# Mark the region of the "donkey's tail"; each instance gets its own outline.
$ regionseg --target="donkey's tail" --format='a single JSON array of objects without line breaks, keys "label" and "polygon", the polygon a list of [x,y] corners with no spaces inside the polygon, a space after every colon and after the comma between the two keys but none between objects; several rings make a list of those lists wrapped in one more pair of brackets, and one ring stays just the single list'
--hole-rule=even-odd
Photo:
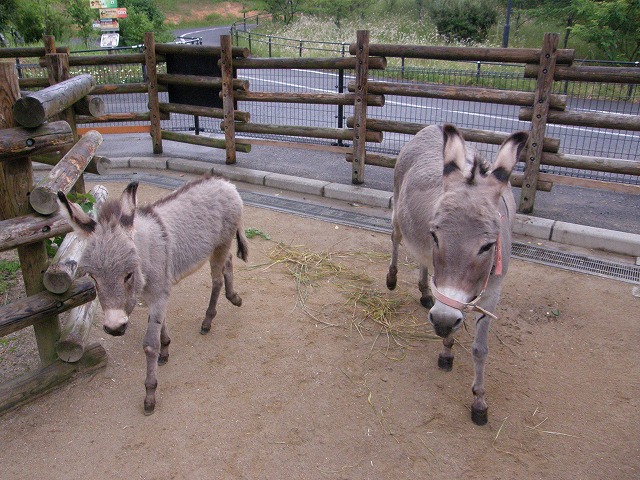
[{"label": "donkey's tail", "polygon": [[248,243],[244,231],[241,226],[236,232],[237,248],[237,256],[243,260],[243,261],[247,262],[248,258]]}]

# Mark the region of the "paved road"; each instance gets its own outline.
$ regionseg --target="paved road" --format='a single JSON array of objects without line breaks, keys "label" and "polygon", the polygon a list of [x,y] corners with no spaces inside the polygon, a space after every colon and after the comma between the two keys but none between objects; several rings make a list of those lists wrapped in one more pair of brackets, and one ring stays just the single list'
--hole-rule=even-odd
[{"label": "paved road", "polygon": [[[640,195],[631,195],[584,188],[557,185],[553,187],[552,192],[537,192],[534,215],[539,217],[619,231],[640,234]],[[342,154],[276,147],[254,146],[249,154],[238,153],[237,162],[238,167],[347,184],[351,184],[351,164],[346,162]],[[113,158],[122,157],[153,157],[151,140],[148,134],[129,134],[125,135],[106,135],[97,153]],[[225,164],[225,152],[222,150],[168,141],[163,141],[164,152],[158,157],[183,158],[219,164]],[[368,165],[365,169],[365,187],[388,191],[392,190],[394,172],[390,169]],[[514,195],[519,198],[520,190],[514,187]]]}]

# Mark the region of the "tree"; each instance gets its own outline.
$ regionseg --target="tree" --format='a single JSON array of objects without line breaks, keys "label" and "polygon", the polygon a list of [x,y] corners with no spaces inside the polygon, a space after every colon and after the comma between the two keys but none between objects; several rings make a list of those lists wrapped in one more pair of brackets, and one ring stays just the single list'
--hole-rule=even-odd
[{"label": "tree", "polygon": [[0,4],[0,33],[6,33],[10,32],[13,26],[14,19],[16,15],[18,4],[17,0],[3,0]]},{"label": "tree", "polygon": [[119,0],[119,6],[127,8],[127,18],[119,21],[121,45],[133,45],[142,44],[144,39],[144,33],[153,31],[157,41],[163,42],[172,40],[173,36],[164,24],[165,16],[158,8],[153,0]]},{"label": "tree", "polygon": [[317,11],[320,15],[325,15],[330,18],[332,18],[336,26],[340,29],[342,20],[353,18],[357,15],[362,19],[364,19],[367,2],[366,0],[316,0],[314,4]]},{"label": "tree", "polygon": [[78,33],[83,41],[85,47],[89,47],[89,41],[95,34],[93,24],[95,17],[96,19],[95,9],[91,9],[87,0],[69,0],[67,8],[67,13],[78,29]]},{"label": "tree", "polygon": [[565,28],[563,47],[567,48],[570,35],[575,34],[601,50],[610,59],[634,61],[638,59],[640,44],[640,0],[543,0],[535,8],[528,10],[530,14],[546,21],[550,19],[561,19]]},{"label": "tree", "polygon": [[296,14],[300,12],[304,4],[304,0],[266,0],[264,1],[267,11],[275,18],[282,18],[286,26],[291,22]]},{"label": "tree", "polygon": [[637,61],[640,57],[640,0],[614,0],[604,1],[582,0],[572,0],[579,14],[574,27],[575,34],[596,46],[604,52],[610,60],[616,60]]},{"label": "tree", "polygon": [[572,32],[579,14],[579,10],[574,0],[541,0],[539,4],[529,9],[529,13],[533,16],[545,21],[549,19],[556,19],[562,22],[565,31],[563,43],[563,48],[567,48],[570,36]]}]

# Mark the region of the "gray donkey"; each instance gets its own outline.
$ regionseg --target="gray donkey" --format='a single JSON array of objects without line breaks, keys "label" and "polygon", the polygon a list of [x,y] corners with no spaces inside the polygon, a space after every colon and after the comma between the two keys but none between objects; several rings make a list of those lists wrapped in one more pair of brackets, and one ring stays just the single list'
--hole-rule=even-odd
[{"label": "gray donkey", "polygon": [[[419,265],[419,287],[422,305],[429,309],[429,319],[436,333],[443,338],[444,350],[439,356],[438,366],[446,370],[452,370],[454,334],[463,324],[464,313],[477,312],[476,331],[472,351],[475,374],[473,384],[472,421],[479,425],[487,424],[488,418],[484,382],[484,368],[488,350],[488,332],[491,319],[500,295],[502,281],[507,270],[511,249],[511,232],[515,211],[515,203],[509,181],[509,176],[528,137],[526,132],[514,132],[501,145],[492,164],[466,145],[461,133],[452,125],[425,127],[401,149],[394,171],[394,198],[392,244],[392,256],[387,279],[388,289],[394,289],[397,282],[398,245],[403,241],[409,253]],[[428,268],[432,268],[433,275],[429,277]]]},{"label": "gray donkey", "polygon": [[79,274],[89,274],[96,283],[98,297],[104,313],[104,331],[117,337],[124,334],[139,293],[149,306],[149,320],[143,346],[147,358],[146,391],[144,410],[146,415],[152,414],[156,404],[157,365],[168,362],[170,342],[165,317],[171,286],[198,269],[208,259],[211,267],[212,285],[210,300],[201,328],[202,335],[207,333],[216,314],[216,304],[224,281],[226,298],[236,306],[242,305],[241,297],[234,291],[231,247],[234,236],[237,241],[237,255],[246,262],[248,254],[248,245],[242,226],[243,203],[234,185],[221,178],[205,177],[191,182],[151,205],[137,208],[137,182],[129,183],[119,200],[105,202],[96,221],[83,212],[79,206],[69,202],[62,192],[58,193],[62,211],[77,232],[89,239],[78,267]]}]

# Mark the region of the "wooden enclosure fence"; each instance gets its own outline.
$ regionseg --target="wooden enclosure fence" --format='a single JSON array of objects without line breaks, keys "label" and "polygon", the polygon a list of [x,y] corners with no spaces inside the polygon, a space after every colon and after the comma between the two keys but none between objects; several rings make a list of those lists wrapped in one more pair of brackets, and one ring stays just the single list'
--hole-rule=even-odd
[{"label": "wooden enclosure fence", "polygon": [[[87,169],[97,172],[106,170],[109,161],[94,155],[103,138],[98,132],[90,132],[79,138],[76,134],[74,105],[84,100],[96,84],[90,75],[68,78],[68,53],[55,53],[54,41],[49,38],[46,61],[50,68],[49,86],[31,95],[21,96],[15,63],[0,60],[0,251],[17,250],[27,297],[0,307],[0,336],[4,336],[33,325],[39,355],[40,369],[0,385],[0,414],[42,393],[72,376],[77,370],[91,370],[106,365],[106,352],[99,344],[85,345],[87,336],[72,341],[80,351],[69,364],[57,352],[61,337],[59,314],[91,303],[96,296],[95,286],[89,278],[72,278],[65,289],[52,293],[45,288],[44,278],[49,264],[45,243],[48,238],[70,232],[71,228],[58,212],[55,199],[58,191],[84,193],[83,172]],[[35,158],[55,165],[42,181],[34,185],[32,162]],[[85,315],[67,323],[67,328],[76,322],[90,325],[91,318]]]},{"label": "wooden enclosure fence", "polygon": [[[247,49],[232,46],[230,35],[221,36],[221,47],[190,45],[156,44],[152,33],[145,35],[145,53],[101,56],[68,56],[68,66],[116,64],[143,64],[148,78],[145,83],[93,85],[83,108],[76,103],[74,118],[68,120],[77,124],[134,121],[149,122],[153,153],[161,153],[163,140],[175,141],[226,149],[226,163],[236,163],[236,152],[249,153],[252,144],[321,149],[343,153],[352,164],[352,183],[364,183],[366,164],[393,168],[396,156],[366,152],[366,142],[381,142],[385,133],[413,134],[428,125],[397,120],[371,119],[370,111],[384,105],[385,94],[520,106],[519,119],[530,122],[530,140],[520,159],[524,166],[524,173],[512,175],[512,184],[521,187],[519,212],[530,213],[534,208],[536,190],[550,191],[554,184],[566,184],[640,194],[640,186],[565,176],[540,172],[540,166],[563,167],[636,176],[640,176],[640,162],[618,159],[565,154],[558,139],[547,136],[547,125],[552,124],[609,128],[636,132],[640,130],[640,118],[636,115],[568,111],[566,95],[553,93],[554,82],[570,80],[640,84],[640,70],[623,67],[573,67],[574,50],[558,49],[557,34],[545,34],[541,48],[489,48],[370,44],[367,31],[359,31],[355,42],[349,46],[349,57],[321,58],[251,58]],[[385,70],[389,57],[435,60],[496,62],[524,65],[524,76],[537,79],[535,92],[509,91],[492,88],[368,80],[368,70]],[[355,80],[348,83],[347,93],[310,93],[253,91],[248,81],[234,77],[238,69],[248,70],[255,69],[354,69]],[[347,119],[346,128],[328,128],[250,122],[250,113],[236,110],[237,101],[337,105],[353,105],[353,116]],[[218,118],[225,139],[161,130],[161,120],[168,119],[172,113]],[[94,111],[100,112],[99,95],[148,92],[149,110],[138,112],[89,115],[85,114],[93,101]],[[173,86],[205,88],[222,101],[221,107],[159,101],[158,92],[171,92]],[[212,58],[218,71],[205,74],[158,73],[157,65],[172,57]],[[465,140],[498,145],[511,133],[463,128]],[[251,137],[237,138],[244,133],[286,137],[300,137],[338,140],[338,145],[312,145]],[[40,64],[52,69],[50,55],[45,49],[1,49],[0,56],[41,55]],[[49,79],[20,79],[21,89],[50,85]],[[344,140],[352,141],[351,147],[341,146]]]}]

